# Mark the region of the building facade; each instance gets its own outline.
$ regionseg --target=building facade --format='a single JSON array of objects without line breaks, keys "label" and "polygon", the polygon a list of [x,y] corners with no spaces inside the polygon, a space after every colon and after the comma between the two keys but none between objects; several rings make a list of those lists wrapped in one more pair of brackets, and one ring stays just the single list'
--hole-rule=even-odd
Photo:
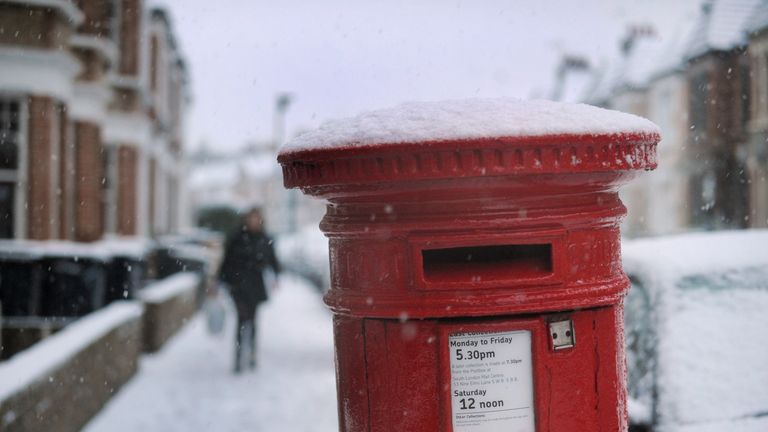
[{"label": "building facade", "polygon": [[646,117],[657,124],[662,129],[662,139],[658,147],[658,168],[652,173],[644,173],[620,192],[623,204],[629,209],[623,224],[623,234],[632,237],[637,236],[670,234],[685,231],[689,225],[688,173],[684,155],[687,141],[688,123],[687,83],[682,65],[685,30],[673,35],[660,35],[649,25],[631,26],[621,41],[615,59],[595,74],[595,81],[585,99],[589,103]]},{"label": "building facade", "polygon": [[746,168],[749,181],[748,193],[751,211],[749,215],[749,226],[757,228],[768,228],[768,6],[764,1],[759,10],[754,15],[748,27],[749,44],[747,49],[751,71],[750,98],[750,117],[748,125],[748,139]]},{"label": "building facade", "polygon": [[755,0],[704,2],[697,26],[691,35],[685,58],[690,120],[687,149],[690,166],[689,190],[691,203],[691,225],[708,229],[729,228],[744,228],[749,226],[749,206],[746,163],[747,126],[750,116],[750,67],[746,51],[746,24],[751,14],[760,3]]},{"label": "building facade", "polygon": [[658,150],[659,168],[622,191],[622,198],[629,211],[623,232],[630,236],[660,235],[699,229],[733,229],[768,226],[768,61],[768,2],[759,0],[709,0],[702,3],[697,19],[689,24],[682,21],[672,34],[662,35],[656,42],[643,27],[630,29],[613,61],[594,73],[595,83],[583,100],[590,103],[647,117],[660,126],[663,135]]},{"label": "building facade", "polygon": [[258,206],[262,208],[267,228],[272,233],[281,234],[290,233],[307,226],[317,226],[324,215],[326,209],[324,201],[305,196],[298,191],[285,189],[281,170],[276,162],[276,148],[268,145],[247,146],[231,153],[214,152],[204,147],[189,155],[189,179],[188,186],[190,193],[189,206],[196,219],[198,215],[212,208],[227,208],[234,212],[242,212],[251,207]]},{"label": "building facade", "polygon": [[0,108],[0,237],[21,239],[95,241],[107,234],[134,236],[165,233],[178,229],[181,221],[183,117],[188,98],[186,69],[176,44],[167,14],[160,9],[148,10],[141,0],[0,0]]},{"label": "building facade", "polygon": [[648,118],[659,126],[663,132],[662,142],[658,145],[657,156],[659,164],[653,174],[649,173],[642,180],[648,205],[645,213],[647,233],[657,235],[680,233],[687,230],[690,225],[689,173],[689,165],[686,152],[687,135],[689,131],[688,88],[684,72],[679,66],[665,70],[651,79],[648,89]]}]

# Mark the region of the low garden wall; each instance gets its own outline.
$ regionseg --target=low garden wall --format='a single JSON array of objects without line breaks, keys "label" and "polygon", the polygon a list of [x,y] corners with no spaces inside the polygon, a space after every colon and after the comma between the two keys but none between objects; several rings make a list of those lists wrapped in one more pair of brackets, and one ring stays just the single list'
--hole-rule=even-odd
[{"label": "low garden wall", "polygon": [[157,282],[151,283],[139,292],[138,297],[145,307],[144,317],[143,350],[150,353],[159,350],[167,340],[171,337],[193,316],[197,309],[196,294],[202,282],[200,273],[194,272],[185,272],[175,274]]},{"label": "low garden wall", "polygon": [[49,337],[76,320],[76,318],[54,318],[30,316],[28,317],[0,317],[0,360],[5,360],[22,351],[27,349],[37,343],[41,340]]},{"label": "low garden wall", "polygon": [[132,301],[118,301],[106,307],[81,318],[54,334],[0,364],[0,430],[7,432],[78,431],[95,415],[117,390],[135,374],[142,349],[142,326],[143,308],[140,303]]}]

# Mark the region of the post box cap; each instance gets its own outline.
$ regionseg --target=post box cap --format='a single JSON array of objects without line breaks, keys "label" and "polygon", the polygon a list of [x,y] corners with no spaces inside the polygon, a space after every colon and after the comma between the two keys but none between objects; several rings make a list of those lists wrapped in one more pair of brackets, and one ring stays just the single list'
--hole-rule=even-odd
[{"label": "post box cap", "polygon": [[[283,167],[285,186],[299,187],[392,180],[540,173],[611,171],[619,170],[656,168],[655,146],[660,139],[660,129],[648,120],[634,115],[583,104],[564,103],[541,100],[527,101],[516,99],[469,99],[437,102],[421,102],[407,103],[391,108],[367,112],[351,118],[329,121],[314,130],[301,134],[286,144],[279,153],[278,160]],[[461,152],[473,152],[476,156],[470,164],[462,163]]]}]

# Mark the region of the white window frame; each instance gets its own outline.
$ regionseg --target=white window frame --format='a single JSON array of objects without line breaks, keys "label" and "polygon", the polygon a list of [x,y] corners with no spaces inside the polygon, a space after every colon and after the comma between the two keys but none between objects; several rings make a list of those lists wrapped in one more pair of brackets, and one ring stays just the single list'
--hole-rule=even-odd
[{"label": "white window frame", "polygon": [[53,109],[53,113],[50,131],[50,139],[51,147],[49,156],[51,160],[50,175],[50,206],[49,222],[51,233],[51,238],[59,238],[61,193],[60,184],[61,158],[61,146],[63,137],[61,136],[62,118],[60,108],[62,104],[58,101],[54,101]]}]

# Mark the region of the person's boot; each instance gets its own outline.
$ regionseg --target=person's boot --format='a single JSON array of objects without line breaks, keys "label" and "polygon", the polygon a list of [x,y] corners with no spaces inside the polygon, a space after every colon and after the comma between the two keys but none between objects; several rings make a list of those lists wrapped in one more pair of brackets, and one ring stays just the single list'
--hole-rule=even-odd
[{"label": "person's boot", "polygon": [[241,347],[240,343],[237,343],[235,349],[235,353],[234,360],[235,358],[233,374],[239,374],[241,371]]},{"label": "person's boot", "polygon": [[255,370],[257,365],[256,358],[256,329],[254,325],[250,330],[250,334],[248,336],[248,340],[250,341],[249,352],[249,366],[251,370]]}]

